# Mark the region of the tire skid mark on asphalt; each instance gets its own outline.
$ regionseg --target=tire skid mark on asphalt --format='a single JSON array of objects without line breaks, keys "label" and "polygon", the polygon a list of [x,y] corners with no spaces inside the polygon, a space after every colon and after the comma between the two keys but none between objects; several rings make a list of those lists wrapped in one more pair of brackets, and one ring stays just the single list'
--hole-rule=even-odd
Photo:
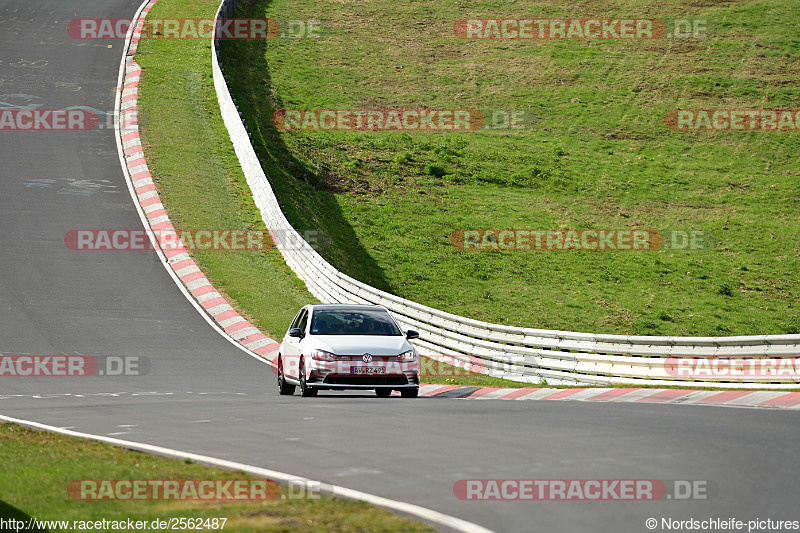
[{"label": "tire skid mark on asphalt", "polygon": [[252,394],[241,392],[233,392],[219,391],[209,392],[187,391],[148,391],[126,392],[121,392],[70,393],[61,393],[55,394],[51,393],[29,394],[0,394],[0,401],[11,399],[42,399],[47,400],[51,399],[90,398],[100,397],[107,398],[138,397],[155,397],[174,396],[182,394],[195,394],[199,396],[248,396]]}]

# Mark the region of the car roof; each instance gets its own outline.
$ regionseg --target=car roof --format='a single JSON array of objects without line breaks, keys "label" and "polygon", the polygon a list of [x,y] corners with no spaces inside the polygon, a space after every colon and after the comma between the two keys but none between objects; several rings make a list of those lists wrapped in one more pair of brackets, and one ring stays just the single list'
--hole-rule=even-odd
[{"label": "car roof", "polygon": [[387,311],[385,307],[377,305],[351,304],[313,304],[308,307],[314,311],[319,310],[352,311],[375,310]]}]

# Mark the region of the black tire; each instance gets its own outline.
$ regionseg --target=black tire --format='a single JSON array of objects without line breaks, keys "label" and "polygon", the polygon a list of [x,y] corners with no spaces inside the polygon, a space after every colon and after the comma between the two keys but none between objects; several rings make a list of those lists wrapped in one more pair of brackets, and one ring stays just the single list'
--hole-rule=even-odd
[{"label": "black tire", "polygon": [[386,398],[390,397],[392,390],[393,389],[383,388],[378,388],[374,390],[378,398]]},{"label": "black tire", "polygon": [[288,383],[285,378],[283,371],[282,359],[279,358],[278,365],[278,375],[277,382],[278,380],[279,391],[280,395],[293,395],[295,392],[296,386]]},{"label": "black tire", "polygon": [[419,388],[417,387],[415,388],[411,388],[401,389],[401,396],[404,398],[417,398],[419,393]]},{"label": "black tire", "polygon": [[306,380],[303,369],[303,363],[301,360],[300,365],[300,381],[301,397],[313,397],[317,395],[317,389],[309,387],[306,382]]}]

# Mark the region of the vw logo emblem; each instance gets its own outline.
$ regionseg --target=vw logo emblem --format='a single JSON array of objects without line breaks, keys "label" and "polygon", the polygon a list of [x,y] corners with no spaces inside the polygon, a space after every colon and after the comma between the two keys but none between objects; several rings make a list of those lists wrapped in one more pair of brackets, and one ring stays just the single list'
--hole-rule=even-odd
[{"label": "vw logo emblem", "polygon": [[365,363],[368,363],[372,361],[372,355],[368,353],[367,353],[363,355],[362,358]]}]

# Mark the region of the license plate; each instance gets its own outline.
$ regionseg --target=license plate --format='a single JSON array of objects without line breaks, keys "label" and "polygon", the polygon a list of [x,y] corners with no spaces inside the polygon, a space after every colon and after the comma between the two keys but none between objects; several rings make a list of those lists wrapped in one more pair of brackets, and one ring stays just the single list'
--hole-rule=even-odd
[{"label": "license plate", "polygon": [[385,367],[365,367],[351,366],[350,368],[351,374],[362,375],[385,374]]}]

